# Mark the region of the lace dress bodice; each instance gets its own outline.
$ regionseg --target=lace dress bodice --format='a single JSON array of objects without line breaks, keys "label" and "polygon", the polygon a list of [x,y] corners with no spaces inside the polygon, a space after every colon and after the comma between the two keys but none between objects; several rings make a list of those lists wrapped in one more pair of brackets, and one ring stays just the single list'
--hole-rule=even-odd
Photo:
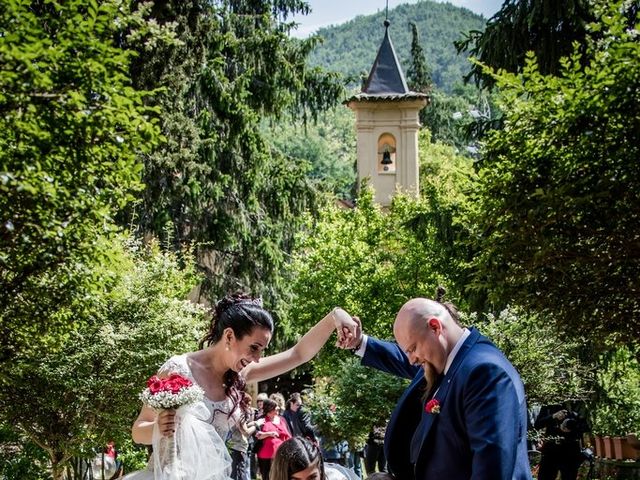
[{"label": "lace dress bodice", "polygon": [[[241,414],[238,408],[230,417],[229,413],[233,406],[232,400],[228,397],[220,401],[213,401],[204,396],[204,402],[211,415],[209,421],[213,426],[220,437],[224,441],[228,438],[231,428],[240,420]],[[197,384],[187,363],[187,354],[173,356],[159,368],[159,374],[166,375],[173,373],[177,373],[188,378],[195,384]]]}]

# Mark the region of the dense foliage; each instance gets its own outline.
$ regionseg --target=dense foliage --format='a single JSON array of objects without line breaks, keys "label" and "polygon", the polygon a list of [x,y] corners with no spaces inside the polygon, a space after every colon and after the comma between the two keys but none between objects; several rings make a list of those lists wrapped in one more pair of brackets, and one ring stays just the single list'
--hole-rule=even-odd
[{"label": "dense foliage", "polygon": [[93,267],[103,287],[89,295],[82,291],[73,292],[80,302],[68,312],[80,324],[57,349],[19,356],[4,368],[13,381],[12,388],[0,390],[0,410],[3,424],[25,438],[16,445],[21,450],[35,444],[47,454],[50,465],[41,465],[42,471],[49,468],[54,480],[62,478],[62,472],[71,470],[72,457],[91,457],[93,449],[113,440],[120,446],[129,435],[131,423],[140,407],[138,396],[149,376],[171,355],[194,349],[205,329],[204,310],[184,299],[198,279],[188,255],[181,258],[168,253],[161,253],[157,245],[147,247],[124,237],[111,245],[108,260]]},{"label": "dense foliage", "polygon": [[325,445],[336,444],[344,440],[348,442],[352,451],[361,450],[371,427],[375,425],[384,425],[388,420],[397,400],[409,382],[361,365],[358,357],[351,356],[343,359],[338,365],[334,366],[331,377],[316,377],[314,384],[313,395],[306,400]]},{"label": "dense foliage", "polygon": [[128,73],[132,52],[118,48],[114,41],[127,27],[140,38],[147,38],[148,29],[140,14],[132,14],[120,0],[107,0],[99,3],[74,0],[64,2],[11,0],[0,5],[0,210],[0,364],[26,348],[34,348],[50,334],[67,330],[74,320],[50,314],[72,302],[74,288],[89,288],[85,263],[97,255],[96,237],[112,231],[114,213],[133,198],[133,193],[142,187],[136,155],[154,145],[159,132],[152,120],[154,111],[143,104],[147,92],[132,88]]},{"label": "dense foliage", "polygon": [[[410,4],[403,4],[389,11],[390,26],[389,31],[404,72],[408,72],[411,64],[411,55],[412,31],[409,23],[414,23],[420,32],[421,42],[433,82],[437,86],[448,91],[462,81],[463,76],[469,69],[470,64],[464,55],[458,55],[453,43],[460,36],[460,32],[484,29],[485,19],[464,8],[456,7],[450,4],[425,0]],[[366,76],[372,66],[384,33],[383,21],[385,17],[381,10],[378,14],[361,16],[339,25],[319,29],[317,33],[324,39],[323,43],[312,52],[310,59],[313,64],[337,71],[351,77]]]},{"label": "dense foliage", "polygon": [[521,309],[510,307],[496,314],[472,315],[466,320],[473,325],[477,325],[481,332],[492,340],[517,369],[523,381],[529,405],[546,405],[560,403],[569,400],[584,400],[590,397],[593,380],[593,371],[581,361],[580,355],[583,344],[577,337],[560,334],[554,324],[534,314],[528,314]]},{"label": "dense foliage", "polygon": [[[483,30],[472,30],[464,34],[464,38],[455,42],[458,51],[467,52],[485,65],[515,73],[519,73],[525,68],[527,52],[534,52],[542,74],[558,74],[561,69],[561,58],[572,53],[574,41],[583,46],[586,32],[586,26],[593,18],[589,0],[575,0],[558,2],[554,0],[506,0],[499,11],[489,20]],[[494,79],[483,71],[482,65],[475,63],[466,79],[474,79],[476,83],[491,87],[494,83]]]},{"label": "dense foliage", "polygon": [[353,112],[346,107],[341,105],[318,116],[317,122],[301,125],[297,122],[280,121],[275,125],[264,125],[265,133],[271,144],[284,155],[284,162],[295,161],[299,159],[304,159],[311,165],[307,175],[318,190],[333,193],[344,199],[352,199],[356,180],[355,166],[356,162],[356,139]]},{"label": "dense foliage", "polygon": [[289,114],[306,120],[341,99],[342,88],[338,76],[307,66],[306,58],[318,39],[298,40],[288,37],[292,24],[286,20],[293,14],[308,11],[307,3],[299,0],[275,1],[245,1],[163,0],[154,3],[152,14],[160,25],[174,24],[179,43],[153,45],[141,50],[132,70],[136,85],[148,89],[163,88],[156,101],[164,112],[161,125],[166,142],[145,157],[144,181],[146,186],[134,211],[123,222],[133,221],[145,234],[150,232],[177,248],[186,243],[200,245],[199,256],[201,266],[206,269],[208,290],[212,295],[243,287],[273,298],[280,289],[278,271],[282,266],[301,215],[314,202],[314,191],[307,178],[308,162],[284,154],[270,146],[260,127],[263,118],[279,119]]},{"label": "dense foliage", "polygon": [[640,46],[637,29],[629,29],[621,4],[617,2],[599,12],[600,23],[594,26],[600,38],[587,44],[588,64],[583,68],[583,56],[577,53],[564,61],[560,77],[542,75],[531,57],[521,77],[506,73],[495,76],[502,91],[502,107],[505,113],[505,129],[492,133],[487,142],[480,169],[480,186],[475,204],[473,240],[477,248],[475,288],[489,287],[492,299],[498,303],[514,302],[549,313],[571,334],[587,326],[591,336],[600,346],[606,334],[638,351],[640,300],[637,290],[640,232],[640,198],[636,193],[640,187],[640,97]]},{"label": "dense foliage", "polygon": [[601,356],[596,377],[598,388],[598,400],[596,408],[590,413],[593,424],[593,432],[597,434],[624,436],[628,433],[640,434],[640,364],[635,356],[628,349],[624,348],[613,348]]}]

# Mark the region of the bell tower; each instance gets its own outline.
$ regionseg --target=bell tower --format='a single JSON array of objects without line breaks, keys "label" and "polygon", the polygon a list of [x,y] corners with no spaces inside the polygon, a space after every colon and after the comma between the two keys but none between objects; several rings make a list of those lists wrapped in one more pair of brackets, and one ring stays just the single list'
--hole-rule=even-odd
[{"label": "bell tower", "polygon": [[389,34],[390,21],[384,20],[385,34],[368,78],[361,92],[343,102],[355,112],[357,139],[357,162],[358,184],[366,177],[375,190],[375,200],[383,206],[389,206],[394,195],[397,190],[418,195],[419,191],[418,132],[420,125],[418,112],[427,105],[429,98],[427,94],[410,91],[401,68]]}]

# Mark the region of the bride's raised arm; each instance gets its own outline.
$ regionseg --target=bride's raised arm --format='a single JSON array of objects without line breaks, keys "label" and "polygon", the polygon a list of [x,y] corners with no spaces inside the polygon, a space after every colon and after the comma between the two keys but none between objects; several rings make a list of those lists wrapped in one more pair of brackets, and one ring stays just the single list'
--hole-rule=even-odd
[{"label": "bride's raised arm", "polygon": [[330,312],[314,326],[291,348],[283,352],[262,358],[256,363],[251,363],[244,368],[241,373],[245,378],[247,382],[262,381],[284,373],[297,367],[313,359],[330,337],[335,329],[338,335],[338,343],[345,344],[353,337],[358,335],[359,324],[345,311],[339,308],[335,308]]}]

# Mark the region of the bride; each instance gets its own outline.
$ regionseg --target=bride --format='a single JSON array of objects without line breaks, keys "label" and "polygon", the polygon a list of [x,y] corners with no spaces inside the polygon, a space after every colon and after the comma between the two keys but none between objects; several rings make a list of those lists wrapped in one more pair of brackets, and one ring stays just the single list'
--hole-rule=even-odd
[{"label": "bride", "polygon": [[[224,297],[217,303],[208,334],[200,341],[199,350],[172,357],[160,367],[158,374],[161,378],[177,372],[203,388],[205,399],[192,406],[158,412],[147,406],[143,407],[132,428],[132,437],[135,442],[153,446],[154,453],[146,470],[132,473],[123,478],[131,480],[228,480],[230,471],[230,458],[224,443],[232,426],[243,419],[242,403],[243,393],[246,382],[260,382],[284,373],[312,359],[319,351],[336,328],[339,343],[346,345],[351,337],[356,336],[359,326],[344,310],[335,308],[305,334],[295,346],[283,352],[262,358],[263,351],[267,348],[273,334],[274,324],[271,316],[258,301],[242,295]],[[168,463],[175,462],[176,458],[180,459],[182,471],[166,468]]]}]

